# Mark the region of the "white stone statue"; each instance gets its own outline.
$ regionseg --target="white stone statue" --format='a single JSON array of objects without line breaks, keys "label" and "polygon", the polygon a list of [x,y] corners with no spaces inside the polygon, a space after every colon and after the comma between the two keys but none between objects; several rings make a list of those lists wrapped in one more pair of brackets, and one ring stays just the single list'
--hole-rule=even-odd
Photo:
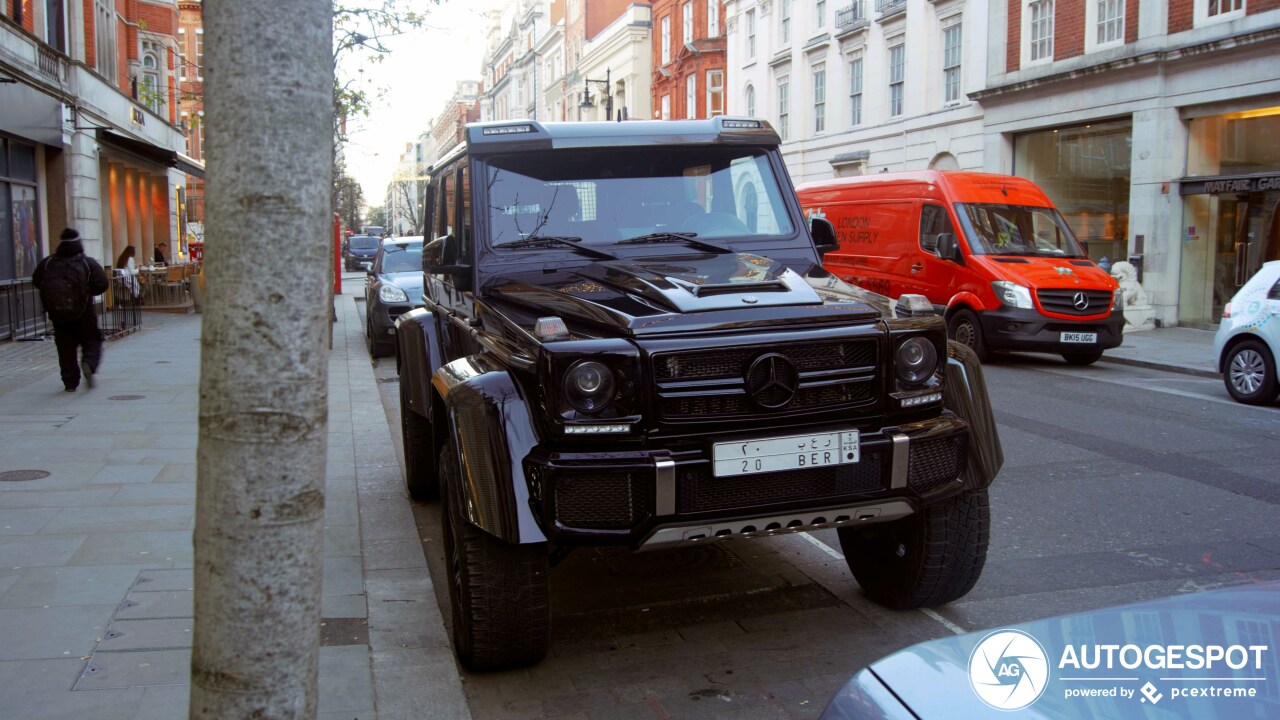
[{"label": "white stone statue", "polygon": [[1111,267],[1110,274],[1118,281],[1125,321],[1124,332],[1147,330],[1154,329],[1154,311],[1149,302],[1147,294],[1138,281],[1136,269],[1128,261],[1117,261]]}]

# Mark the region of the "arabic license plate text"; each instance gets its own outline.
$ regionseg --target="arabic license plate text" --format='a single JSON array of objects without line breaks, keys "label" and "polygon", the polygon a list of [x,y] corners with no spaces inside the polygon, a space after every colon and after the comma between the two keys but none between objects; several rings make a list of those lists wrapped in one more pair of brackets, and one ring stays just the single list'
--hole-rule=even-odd
[{"label": "arabic license plate text", "polygon": [[839,432],[716,443],[713,447],[713,472],[716,477],[764,473],[855,463],[859,461],[859,434],[857,430]]},{"label": "arabic license plate text", "polygon": [[1097,333],[1067,332],[1062,332],[1059,340],[1063,343],[1092,344],[1097,342]]}]

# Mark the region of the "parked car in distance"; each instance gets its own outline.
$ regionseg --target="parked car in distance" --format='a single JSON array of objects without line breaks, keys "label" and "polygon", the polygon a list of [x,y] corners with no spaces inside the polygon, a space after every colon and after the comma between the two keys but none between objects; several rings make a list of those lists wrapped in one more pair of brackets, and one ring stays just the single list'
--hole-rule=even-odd
[{"label": "parked car in distance", "polygon": [[1226,305],[1214,341],[1214,352],[1228,392],[1238,402],[1252,405],[1269,404],[1280,394],[1280,382],[1277,378],[1277,359],[1280,355],[1280,260],[1266,262],[1253,277],[1247,281]]},{"label": "parked car in distance", "polygon": [[365,293],[366,319],[366,341],[371,356],[375,358],[390,355],[395,351],[395,322],[398,317],[421,303],[423,285],[422,264],[423,239],[420,235],[383,239],[366,277]]},{"label": "parked car in distance", "polygon": [[1031,181],[1019,177],[985,173],[927,170],[840,178],[803,184],[796,191],[808,217],[824,217],[836,227],[838,247],[824,254],[824,266],[841,279],[893,298],[909,293],[925,295],[947,320],[950,337],[971,347],[982,359],[991,351],[1033,351],[1060,354],[1070,364],[1086,365],[1098,361],[1104,350],[1121,345],[1124,320],[1116,281],[1088,258],[1050,199]]},{"label": "parked car in distance", "polygon": [[1280,582],[1270,580],[1047,619],[924,642],[886,656],[855,674],[832,698],[820,720],[938,720],[1015,717],[1030,720],[1092,720],[1099,718],[1192,718],[1211,720],[1277,717],[1277,666],[1274,628],[1280,626]]},{"label": "parked car in distance", "polygon": [[344,251],[344,266],[347,271],[354,271],[366,269],[365,263],[372,263],[382,237],[369,235],[353,235],[347,239]]}]

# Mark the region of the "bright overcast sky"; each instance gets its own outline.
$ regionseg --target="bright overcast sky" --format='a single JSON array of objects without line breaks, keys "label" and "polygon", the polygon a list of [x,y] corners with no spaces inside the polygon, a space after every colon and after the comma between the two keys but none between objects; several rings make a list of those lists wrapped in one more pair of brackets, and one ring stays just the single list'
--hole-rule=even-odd
[{"label": "bright overcast sky", "polygon": [[354,118],[348,122],[349,142],[345,147],[346,171],[359,182],[370,206],[382,205],[387,187],[404,147],[429,128],[429,124],[453,94],[457,80],[480,80],[487,24],[482,12],[493,0],[442,0],[437,6],[429,0],[404,0],[403,5],[429,12],[424,28],[384,41],[393,50],[381,63],[355,62],[354,58],[344,59],[340,73],[353,73],[362,66],[372,95],[379,89],[385,91],[382,98],[374,101],[369,117]]}]

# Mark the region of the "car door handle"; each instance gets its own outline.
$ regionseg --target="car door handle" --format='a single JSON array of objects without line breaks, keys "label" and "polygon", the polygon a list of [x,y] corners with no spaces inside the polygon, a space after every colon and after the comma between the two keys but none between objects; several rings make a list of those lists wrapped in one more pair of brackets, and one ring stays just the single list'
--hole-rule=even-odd
[{"label": "car door handle", "polygon": [[913,274],[919,272],[924,269],[922,263],[916,263],[911,266],[910,270]]}]

